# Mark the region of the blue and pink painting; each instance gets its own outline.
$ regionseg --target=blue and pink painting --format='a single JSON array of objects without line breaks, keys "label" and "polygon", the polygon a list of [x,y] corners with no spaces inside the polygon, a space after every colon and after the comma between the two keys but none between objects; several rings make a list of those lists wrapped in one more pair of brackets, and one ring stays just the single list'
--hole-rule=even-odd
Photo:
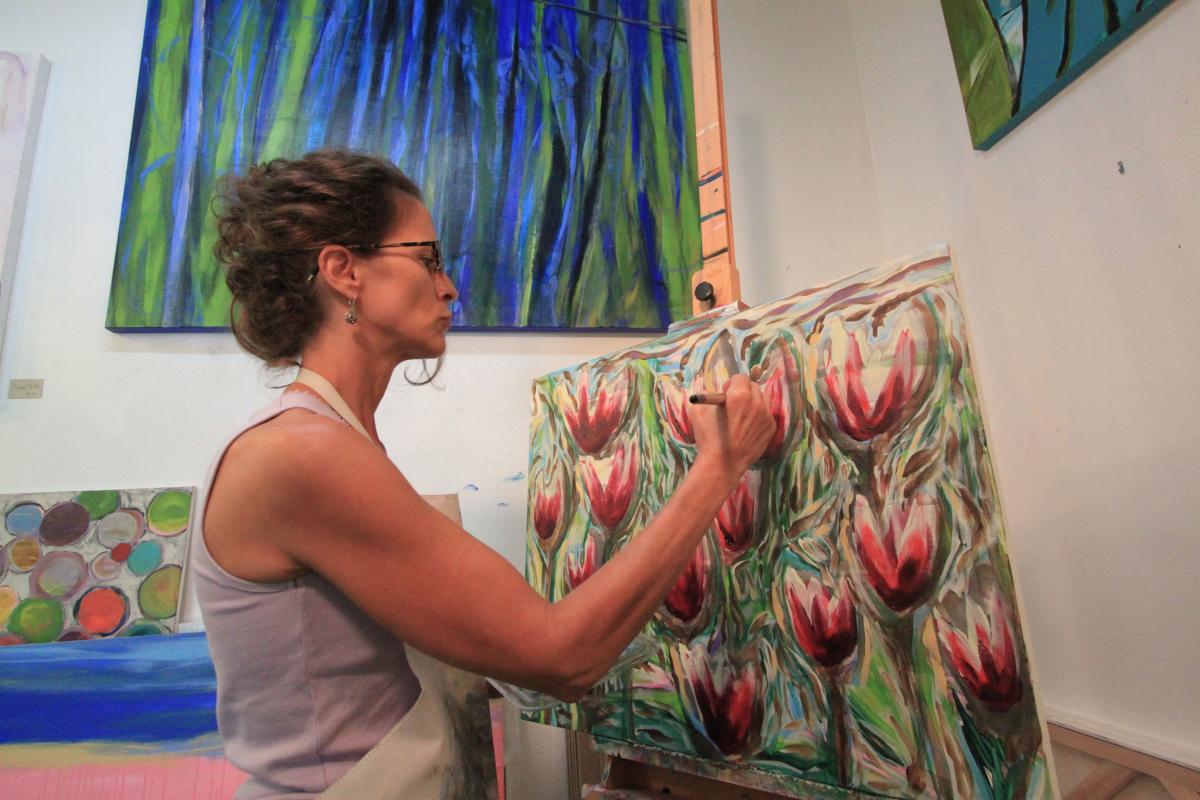
[{"label": "blue and pink painting", "polygon": [[225,759],[215,714],[215,675],[204,634],[142,636],[0,647],[0,787],[0,796],[10,800],[121,800],[152,797],[167,800],[214,800],[230,798],[246,776]]}]

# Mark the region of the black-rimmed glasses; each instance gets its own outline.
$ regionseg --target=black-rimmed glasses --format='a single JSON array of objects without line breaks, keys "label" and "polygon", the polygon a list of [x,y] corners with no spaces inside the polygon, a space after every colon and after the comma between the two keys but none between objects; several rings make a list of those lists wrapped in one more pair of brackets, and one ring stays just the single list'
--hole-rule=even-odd
[{"label": "black-rimmed glasses", "polygon": [[[432,274],[440,274],[445,272],[445,265],[442,257],[438,240],[357,245],[343,245],[351,250],[368,251],[391,248],[412,247],[429,247],[432,253],[432,258],[422,258],[415,256],[410,257],[421,262]],[[308,282],[313,280],[319,272],[319,266],[314,266],[307,278]]]}]

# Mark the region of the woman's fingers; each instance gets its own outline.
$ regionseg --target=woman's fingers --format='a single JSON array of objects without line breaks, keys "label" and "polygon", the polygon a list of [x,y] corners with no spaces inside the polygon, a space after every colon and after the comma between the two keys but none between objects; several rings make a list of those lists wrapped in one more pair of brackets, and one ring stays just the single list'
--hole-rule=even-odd
[{"label": "woman's fingers", "polygon": [[769,406],[760,386],[745,375],[738,374],[731,377],[725,384],[725,403],[718,416],[722,417],[731,459],[744,469],[758,459],[766,449],[775,431],[775,422],[769,410]]},{"label": "woman's fingers", "polygon": [[[723,382],[724,404],[718,405],[694,406],[690,409],[698,450],[708,457],[718,458],[731,475],[739,476],[765,452],[775,432],[775,422],[769,408],[769,404],[761,388],[753,379],[753,375],[736,374]],[[704,383],[716,389],[706,377]]]}]

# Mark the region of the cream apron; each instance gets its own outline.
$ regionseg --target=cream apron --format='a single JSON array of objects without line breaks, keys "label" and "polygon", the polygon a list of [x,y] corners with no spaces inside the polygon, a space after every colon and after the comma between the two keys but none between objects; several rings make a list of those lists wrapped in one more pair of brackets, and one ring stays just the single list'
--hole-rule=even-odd
[{"label": "cream apron", "polygon": [[[445,664],[406,644],[405,653],[422,690],[417,700],[401,721],[348,772],[318,796],[323,800],[470,800],[495,798],[497,789],[486,688],[483,679]],[[342,418],[363,436],[372,438],[330,383],[314,371],[302,369],[295,381],[315,391]],[[426,501],[457,523],[461,523],[456,495],[425,496]]]},{"label": "cream apron", "polygon": [[481,679],[450,667],[406,645],[405,649],[411,666],[421,685],[421,693],[417,701],[400,722],[349,771],[318,797],[325,800],[471,800],[496,797],[494,762],[491,757],[490,718],[483,719],[482,728],[478,722],[465,720],[480,711],[487,718],[486,693]]}]

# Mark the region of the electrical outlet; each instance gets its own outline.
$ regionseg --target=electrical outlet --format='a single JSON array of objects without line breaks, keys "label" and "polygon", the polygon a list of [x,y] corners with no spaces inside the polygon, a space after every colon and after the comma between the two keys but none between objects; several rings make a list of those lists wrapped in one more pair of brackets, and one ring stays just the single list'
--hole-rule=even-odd
[{"label": "electrical outlet", "polygon": [[8,399],[42,399],[43,393],[44,379],[12,379],[9,384]]}]

